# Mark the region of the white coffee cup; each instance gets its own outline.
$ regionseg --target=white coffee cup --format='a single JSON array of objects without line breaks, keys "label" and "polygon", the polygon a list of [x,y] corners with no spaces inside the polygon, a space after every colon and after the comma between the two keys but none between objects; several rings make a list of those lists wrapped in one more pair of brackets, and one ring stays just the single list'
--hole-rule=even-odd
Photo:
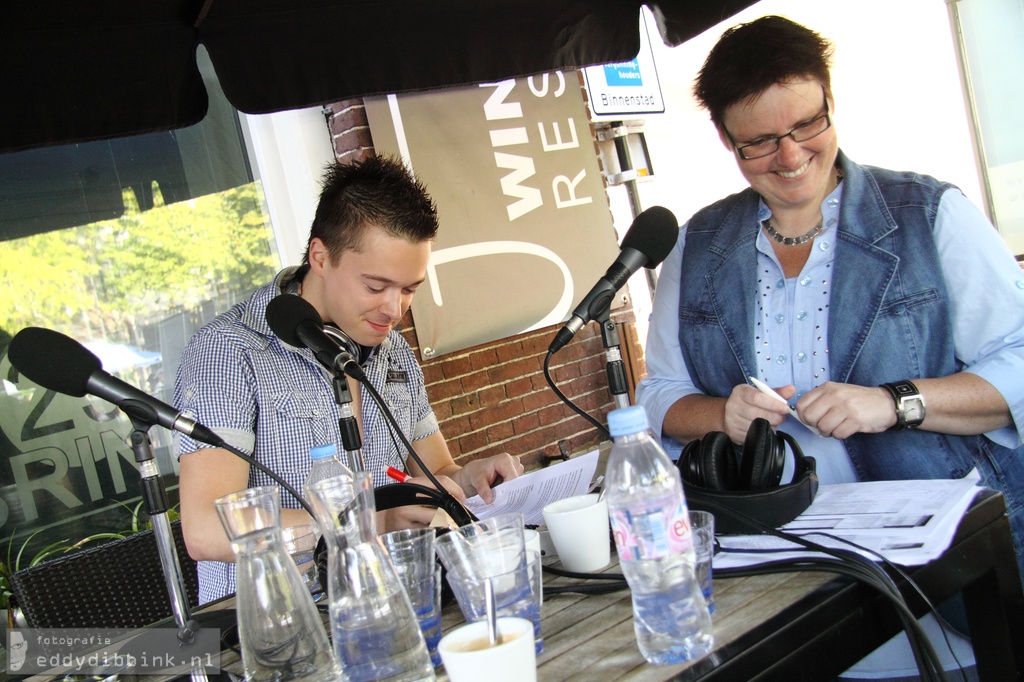
[{"label": "white coffee cup", "polygon": [[533,623],[527,619],[508,617],[498,617],[497,624],[499,643],[493,647],[489,643],[486,620],[460,626],[442,637],[438,647],[446,672],[452,682],[478,682],[483,679],[492,682],[537,682]]},{"label": "white coffee cup", "polygon": [[611,543],[607,502],[599,499],[599,494],[594,493],[565,498],[549,504],[542,509],[545,523],[563,566],[567,570],[577,572],[589,572],[601,569],[609,564]]}]

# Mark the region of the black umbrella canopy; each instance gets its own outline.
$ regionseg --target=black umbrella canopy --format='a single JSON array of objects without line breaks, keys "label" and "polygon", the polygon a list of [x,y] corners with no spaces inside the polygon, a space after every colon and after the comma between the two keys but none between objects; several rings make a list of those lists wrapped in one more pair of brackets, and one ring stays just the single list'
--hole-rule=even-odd
[{"label": "black umbrella canopy", "polygon": [[639,11],[645,3],[652,9],[666,44],[677,45],[752,4],[754,0],[668,0],[644,3],[637,0],[147,0],[95,0],[86,3],[63,0],[14,0],[0,5],[0,152],[177,129],[202,120],[209,100],[195,60],[198,45],[206,47],[228,101],[244,113],[263,113],[322,104],[352,97],[479,83],[549,71],[631,60],[639,50]]}]

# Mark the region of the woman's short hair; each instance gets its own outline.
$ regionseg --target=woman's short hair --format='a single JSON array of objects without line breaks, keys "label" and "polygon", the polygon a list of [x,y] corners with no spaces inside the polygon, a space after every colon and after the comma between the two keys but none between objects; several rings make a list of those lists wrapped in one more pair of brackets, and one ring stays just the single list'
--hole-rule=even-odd
[{"label": "woman's short hair", "polygon": [[333,262],[337,260],[345,250],[360,250],[363,235],[368,227],[377,226],[394,236],[417,242],[433,240],[438,232],[438,219],[436,206],[423,185],[400,160],[380,155],[372,155],[356,163],[330,165],[325,171],[319,201],[312,224],[303,262],[308,262],[309,244],[317,237],[324,243]]},{"label": "woman's short hair", "polygon": [[747,23],[738,24],[726,30],[709,53],[694,83],[693,92],[700,105],[708,110],[711,118],[717,127],[721,127],[725,110],[730,106],[750,96],[763,92],[773,85],[804,77],[814,78],[824,86],[827,95],[831,96],[830,68],[833,54],[833,44],[812,30],[781,16],[769,15]]}]

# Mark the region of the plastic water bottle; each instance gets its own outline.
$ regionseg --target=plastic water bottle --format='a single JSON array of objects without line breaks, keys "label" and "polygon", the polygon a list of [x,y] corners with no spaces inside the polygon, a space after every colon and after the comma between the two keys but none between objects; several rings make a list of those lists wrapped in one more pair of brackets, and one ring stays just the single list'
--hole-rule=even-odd
[{"label": "plastic water bottle", "polygon": [[340,475],[345,475],[351,479],[353,475],[352,470],[342,462],[338,455],[336,444],[327,444],[314,447],[310,450],[311,467],[303,488],[303,494],[308,497],[308,492],[311,485],[318,481]]},{"label": "plastic water bottle", "polygon": [[609,412],[608,421],[613,443],[606,469],[607,499],[611,524],[622,570],[631,589],[637,645],[647,661],[654,664],[673,664],[696,659],[708,653],[713,645],[712,621],[694,570],[695,562],[688,511],[678,470],[649,432],[646,412],[642,406],[633,406]]}]

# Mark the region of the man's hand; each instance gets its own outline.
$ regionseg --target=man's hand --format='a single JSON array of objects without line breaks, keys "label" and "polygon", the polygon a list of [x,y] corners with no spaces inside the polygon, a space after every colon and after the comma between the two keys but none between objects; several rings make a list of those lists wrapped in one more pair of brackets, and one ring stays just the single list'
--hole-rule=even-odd
[{"label": "man's hand", "polygon": [[492,487],[504,480],[516,478],[522,474],[524,469],[519,456],[513,456],[507,453],[501,453],[491,457],[475,460],[468,463],[457,472],[456,477],[469,495],[478,494],[485,503],[490,504],[493,500],[493,494]]},{"label": "man's hand", "polygon": [[[437,510],[435,506],[419,505],[406,505],[378,512],[378,532],[383,533],[408,528],[424,527],[429,526]],[[466,503],[466,495],[461,486],[449,477],[445,475],[436,475],[438,482],[462,504]],[[405,483],[414,483],[430,488],[435,488],[434,484],[425,476],[417,476],[406,479]]]},{"label": "man's hand", "polygon": [[[460,503],[465,504],[467,496],[462,487],[454,480],[448,476],[439,474],[434,476],[442,487],[454,496]],[[414,483],[433,489],[437,487],[425,476],[416,476],[406,479],[405,483]]]}]

